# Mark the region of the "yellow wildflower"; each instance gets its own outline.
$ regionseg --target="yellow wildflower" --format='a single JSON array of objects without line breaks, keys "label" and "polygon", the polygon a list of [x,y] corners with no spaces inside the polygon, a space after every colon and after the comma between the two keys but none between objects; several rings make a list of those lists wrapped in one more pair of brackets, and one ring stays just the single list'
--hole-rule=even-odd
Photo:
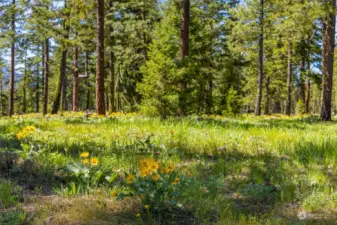
[{"label": "yellow wildflower", "polygon": [[91,154],[88,152],[82,152],[80,155],[81,157],[86,158]]},{"label": "yellow wildflower", "polygon": [[139,214],[136,214],[137,219],[138,218],[142,215],[138,213]]},{"label": "yellow wildflower", "polygon": [[158,181],[160,178],[161,177],[157,174],[156,174],[152,176],[152,178],[154,181]]},{"label": "yellow wildflower", "polygon": [[129,174],[127,178],[128,179],[126,179],[128,184],[132,184],[134,181],[134,176],[131,174]]},{"label": "yellow wildflower", "polygon": [[181,180],[179,178],[175,178],[175,179],[172,183],[172,184],[176,184]]},{"label": "yellow wildflower", "polygon": [[89,160],[88,159],[84,159],[80,162],[83,162],[81,163],[85,165],[89,164]]},{"label": "yellow wildflower", "polygon": [[90,161],[91,165],[96,166],[99,164],[99,159],[95,157],[93,157],[93,159],[92,157]]},{"label": "yellow wildflower", "polygon": [[112,194],[113,197],[117,197],[118,196],[118,192],[114,191]]},{"label": "yellow wildflower", "polygon": [[144,205],[145,209],[149,209],[150,207],[150,205],[145,205],[145,207]]}]

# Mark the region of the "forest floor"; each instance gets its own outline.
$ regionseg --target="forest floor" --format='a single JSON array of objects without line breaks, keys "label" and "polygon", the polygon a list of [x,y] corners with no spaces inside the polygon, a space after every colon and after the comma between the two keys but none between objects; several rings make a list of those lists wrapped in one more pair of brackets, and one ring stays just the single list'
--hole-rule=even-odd
[{"label": "forest floor", "polygon": [[[44,117],[36,114],[0,118],[0,224],[14,225],[19,224],[142,224],[146,225],[157,224],[243,224],[337,224],[337,122],[323,123],[315,116],[305,116],[287,117],[281,115],[263,116],[258,118],[248,115],[236,117],[204,116],[162,120],[134,114],[115,113],[105,117],[80,113],[65,113],[55,116],[49,115]],[[146,171],[142,167],[144,160],[153,166],[153,173]]]}]

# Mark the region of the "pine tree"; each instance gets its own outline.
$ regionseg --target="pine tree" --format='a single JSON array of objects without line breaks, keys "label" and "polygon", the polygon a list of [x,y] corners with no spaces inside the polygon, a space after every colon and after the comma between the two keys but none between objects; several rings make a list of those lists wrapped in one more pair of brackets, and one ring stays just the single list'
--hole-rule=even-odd
[{"label": "pine tree", "polygon": [[97,3],[97,52],[96,73],[96,110],[99,115],[105,115],[105,111],[104,82],[104,7],[104,0],[98,0]]}]

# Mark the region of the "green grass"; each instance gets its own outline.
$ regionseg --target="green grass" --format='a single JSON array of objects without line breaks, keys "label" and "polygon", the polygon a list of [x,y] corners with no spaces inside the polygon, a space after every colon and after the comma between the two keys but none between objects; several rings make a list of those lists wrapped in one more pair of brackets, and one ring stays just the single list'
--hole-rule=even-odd
[{"label": "green grass", "polygon": [[[163,162],[169,161],[181,168],[186,167],[192,172],[191,185],[181,190],[181,201],[185,207],[178,212],[167,210],[164,216],[167,224],[212,224],[332,224],[336,220],[337,204],[336,178],[337,168],[337,126],[336,122],[324,123],[314,116],[292,117],[275,116],[256,118],[249,116],[230,118],[214,116],[191,117],[182,119],[161,120],[157,118],[149,118],[138,115],[115,116],[106,118],[87,118],[80,114],[65,113],[65,115],[45,118],[37,115],[28,115],[21,118],[0,118],[0,171],[8,179],[27,189],[41,190],[37,195],[53,194],[54,189],[67,184],[67,180],[61,179],[57,174],[71,161],[80,161],[79,153],[86,151],[99,158],[102,171],[130,172],[135,170],[139,159],[154,156]],[[136,217],[124,216],[130,214],[135,215],[141,209],[135,198],[123,199],[124,204],[133,203],[124,209],[111,195],[112,189],[127,193],[128,189],[123,184],[122,174],[113,184],[104,184],[89,191],[85,196],[101,196],[114,202],[111,207],[99,202],[94,204],[93,210],[99,209],[106,219],[97,224],[118,224],[118,215],[125,224],[137,222]],[[67,212],[76,212],[76,204],[73,210],[63,210],[62,206],[45,208],[38,207],[34,221],[46,219],[56,210],[60,218],[72,218],[90,224],[90,218],[66,216]],[[29,124],[38,127],[36,132],[23,141],[18,141],[15,135]],[[17,154],[17,159],[11,160],[3,156],[9,152]],[[300,220],[296,215],[301,212],[305,212],[305,220]],[[71,201],[80,201],[77,196]],[[116,216],[114,207],[119,208]],[[85,214],[94,216],[94,212]],[[112,214],[116,219],[110,219]],[[131,221],[126,222],[125,217]]]}]

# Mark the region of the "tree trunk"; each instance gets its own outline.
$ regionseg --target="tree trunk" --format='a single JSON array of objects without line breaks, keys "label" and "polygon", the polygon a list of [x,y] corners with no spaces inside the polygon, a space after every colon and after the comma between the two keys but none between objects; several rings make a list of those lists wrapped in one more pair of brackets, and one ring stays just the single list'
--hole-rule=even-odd
[{"label": "tree trunk", "polygon": [[[36,85],[35,100],[35,104],[36,108],[35,112],[38,113],[40,109],[40,66],[38,63],[36,66]],[[39,51],[39,45],[37,48],[37,54],[41,53]]]},{"label": "tree trunk", "polygon": [[306,66],[305,68],[306,60],[306,53],[304,49],[305,47],[305,43],[303,40],[303,45],[302,56],[300,66],[300,84],[299,82],[300,90],[300,99],[301,99],[304,104],[305,102],[305,80]]},{"label": "tree trunk", "polygon": [[26,113],[27,111],[27,94],[26,90],[27,82],[27,56],[28,40],[27,42],[28,38],[27,40],[26,38],[25,43],[26,41],[25,46],[25,54],[24,65],[24,69],[23,86],[23,113]]},{"label": "tree trunk", "polygon": [[260,7],[261,7],[260,12],[260,16],[259,20],[260,22],[260,27],[259,46],[259,55],[258,82],[258,86],[256,103],[255,112],[255,116],[260,116],[261,114],[261,106],[263,90],[263,63],[264,35],[264,0],[260,0]]},{"label": "tree trunk", "polygon": [[78,101],[78,97],[79,79],[78,61],[78,46],[75,46],[74,51],[74,69],[73,73],[74,77],[73,84],[73,111],[76,112],[79,110]]},{"label": "tree trunk", "polygon": [[311,81],[309,76],[310,74],[310,62],[308,59],[307,63],[307,67],[306,84],[306,94],[305,105],[306,113],[309,114],[310,112],[310,107],[311,91]]},{"label": "tree trunk", "polygon": [[96,110],[99,115],[105,115],[105,107],[104,86],[104,0],[97,0],[97,53],[96,74]]},{"label": "tree trunk", "polygon": [[49,69],[49,40],[48,37],[45,41],[44,52],[44,58],[45,56],[44,65],[44,95],[43,110],[43,114],[45,115],[47,114],[48,100],[48,87]]},{"label": "tree trunk", "polygon": [[336,0],[329,0],[333,8],[327,17],[323,19],[323,38],[322,43],[323,41],[322,60],[322,72],[323,76],[322,83],[322,97],[321,118],[324,121],[330,121],[331,119],[332,92],[333,82],[333,66],[334,60],[335,38],[335,31],[336,13],[335,15],[336,7]]},{"label": "tree trunk", "polygon": [[291,97],[292,91],[292,78],[293,74],[292,69],[292,43],[290,40],[288,43],[288,65],[287,82],[287,92],[286,109],[286,115],[291,115],[291,109],[292,95]]},{"label": "tree trunk", "polygon": [[269,115],[270,113],[269,109],[270,107],[270,86],[269,88],[270,84],[270,76],[265,77],[267,78],[266,81],[266,99],[265,106],[265,110],[264,114]]},{"label": "tree trunk", "polygon": [[213,80],[211,75],[209,75],[208,78],[208,86],[206,96],[207,94],[206,101],[206,112],[207,114],[211,114],[212,113],[213,103]]},{"label": "tree trunk", "polygon": [[[15,10],[12,14],[11,23],[12,34],[11,47],[11,57],[10,82],[9,86],[10,90],[9,104],[9,108],[8,115],[11,116],[14,114],[14,91],[15,73],[15,31],[15,25],[16,15]],[[12,5],[14,11],[16,6],[16,1],[14,0],[12,0]]]},{"label": "tree trunk", "polygon": [[86,83],[87,89],[86,106],[86,110],[88,111],[90,107],[90,89],[89,72],[89,56],[87,51],[85,54],[85,74],[87,78]]},{"label": "tree trunk", "polygon": [[[67,63],[67,52],[68,50],[66,46],[62,46],[62,51],[60,69],[59,76],[57,86],[55,99],[53,103],[52,112],[52,114],[57,114],[59,110],[61,102],[61,97],[63,88],[65,84],[66,69]],[[66,32],[65,36],[64,34],[64,39],[67,40],[68,40],[69,36],[69,26],[65,25],[67,24],[66,18],[63,22],[63,28]],[[65,0],[64,3],[64,8],[67,9],[68,7],[67,0]]]},{"label": "tree trunk", "polygon": [[109,110],[112,114],[112,112],[116,112],[115,99],[115,65],[114,67],[115,61],[114,54],[111,50],[110,55],[110,99],[109,97],[110,103],[110,110]]},{"label": "tree trunk", "polygon": [[[181,26],[181,35],[180,60],[182,65],[183,65],[185,57],[189,55],[189,35],[190,15],[190,0],[182,0],[182,12],[181,19],[182,17]],[[185,78],[182,78],[179,83],[179,88],[180,92],[179,99],[179,110],[178,114],[181,116],[185,116],[186,114],[186,96],[187,82]]]}]

